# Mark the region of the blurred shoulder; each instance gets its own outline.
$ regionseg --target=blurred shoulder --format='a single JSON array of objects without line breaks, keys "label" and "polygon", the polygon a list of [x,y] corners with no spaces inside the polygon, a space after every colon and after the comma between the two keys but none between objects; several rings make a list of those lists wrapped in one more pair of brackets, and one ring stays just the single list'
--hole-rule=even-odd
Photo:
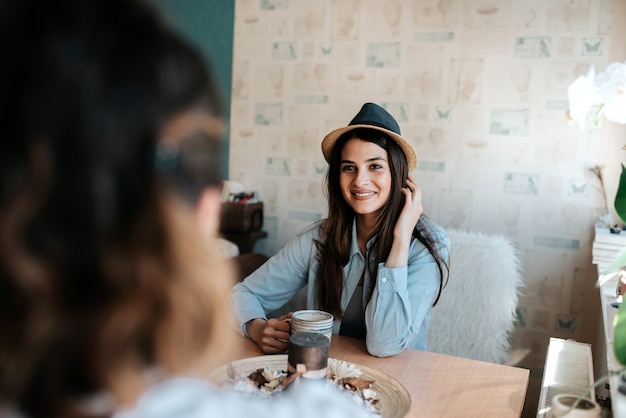
[{"label": "blurred shoulder", "polygon": [[372,414],[355,403],[352,398],[333,390],[327,390],[322,386],[309,387],[306,391],[291,391],[288,396],[279,397],[275,399],[246,395],[233,389],[232,387],[218,388],[207,382],[191,378],[176,378],[157,385],[144,394],[135,408],[119,412],[112,418],[170,418],[174,417],[195,418],[205,418],[211,416],[217,416],[227,418],[245,418],[258,415],[259,411],[265,411],[266,415],[276,418],[291,418],[295,416],[302,418],[342,418],[346,417],[357,418],[372,418]]}]

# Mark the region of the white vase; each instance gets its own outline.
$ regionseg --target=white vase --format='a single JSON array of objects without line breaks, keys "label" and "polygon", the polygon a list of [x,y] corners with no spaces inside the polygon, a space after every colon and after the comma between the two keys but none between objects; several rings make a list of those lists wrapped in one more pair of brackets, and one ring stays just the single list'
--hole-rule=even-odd
[{"label": "white vase", "polygon": [[550,413],[547,418],[555,418],[559,417],[570,418],[600,418],[601,414],[601,409],[598,404],[587,399],[581,399],[573,410],[571,409],[572,405],[578,400],[578,396],[569,394],[561,394],[553,397]]}]

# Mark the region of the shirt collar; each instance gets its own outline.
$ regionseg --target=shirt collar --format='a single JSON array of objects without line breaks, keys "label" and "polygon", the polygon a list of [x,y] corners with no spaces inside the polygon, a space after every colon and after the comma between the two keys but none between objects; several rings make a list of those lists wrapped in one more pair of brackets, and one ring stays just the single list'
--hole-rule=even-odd
[{"label": "shirt collar", "polygon": [[[358,246],[357,234],[356,219],[356,215],[353,219],[351,237],[352,235],[351,243],[350,258],[357,254],[363,258],[365,256],[362,255]],[[376,239],[377,235],[373,236],[366,244],[367,251],[371,249],[372,242]]]}]

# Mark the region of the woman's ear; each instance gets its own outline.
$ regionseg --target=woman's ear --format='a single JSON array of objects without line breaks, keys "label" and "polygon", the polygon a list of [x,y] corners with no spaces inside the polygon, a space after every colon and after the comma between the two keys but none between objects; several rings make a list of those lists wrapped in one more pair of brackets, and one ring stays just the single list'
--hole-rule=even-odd
[{"label": "woman's ear", "polygon": [[221,197],[221,190],[216,187],[206,187],[200,194],[196,207],[196,218],[203,234],[205,237],[210,238],[217,237],[220,223]]}]

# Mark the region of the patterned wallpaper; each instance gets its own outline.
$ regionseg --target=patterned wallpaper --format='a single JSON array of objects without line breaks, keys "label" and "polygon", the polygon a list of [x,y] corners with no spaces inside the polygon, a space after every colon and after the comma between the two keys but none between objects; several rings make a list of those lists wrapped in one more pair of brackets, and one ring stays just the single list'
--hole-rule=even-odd
[{"label": "patterned wallpaper", "polygon": [[548,337],[579,338],[585,302],[594,223],[603,206],[599,184],[589,168],[599,163],[599,128],[591,126],[583,135],[565,119],[568,85],[593,64],[600,70],[607,65],[614,0],[236,0],[230,151],[230,177],[257,191],[265,204],[265,229],[270,236],[257,244],[256,251],[272,255],[306,225],[325,216],[326,202],[320,185],[326,166],[320,150],[320,141],[329,130],[346,125],[365,101],[376,101],[396,116],[405,137],[414,143],[421,161],[414,173],[423,190],[425,213],[445,227],[502,234],[512,239],[521,253],[525,285],[517,313],[516,346],[533,348],[537,365],[542,365]]}]

